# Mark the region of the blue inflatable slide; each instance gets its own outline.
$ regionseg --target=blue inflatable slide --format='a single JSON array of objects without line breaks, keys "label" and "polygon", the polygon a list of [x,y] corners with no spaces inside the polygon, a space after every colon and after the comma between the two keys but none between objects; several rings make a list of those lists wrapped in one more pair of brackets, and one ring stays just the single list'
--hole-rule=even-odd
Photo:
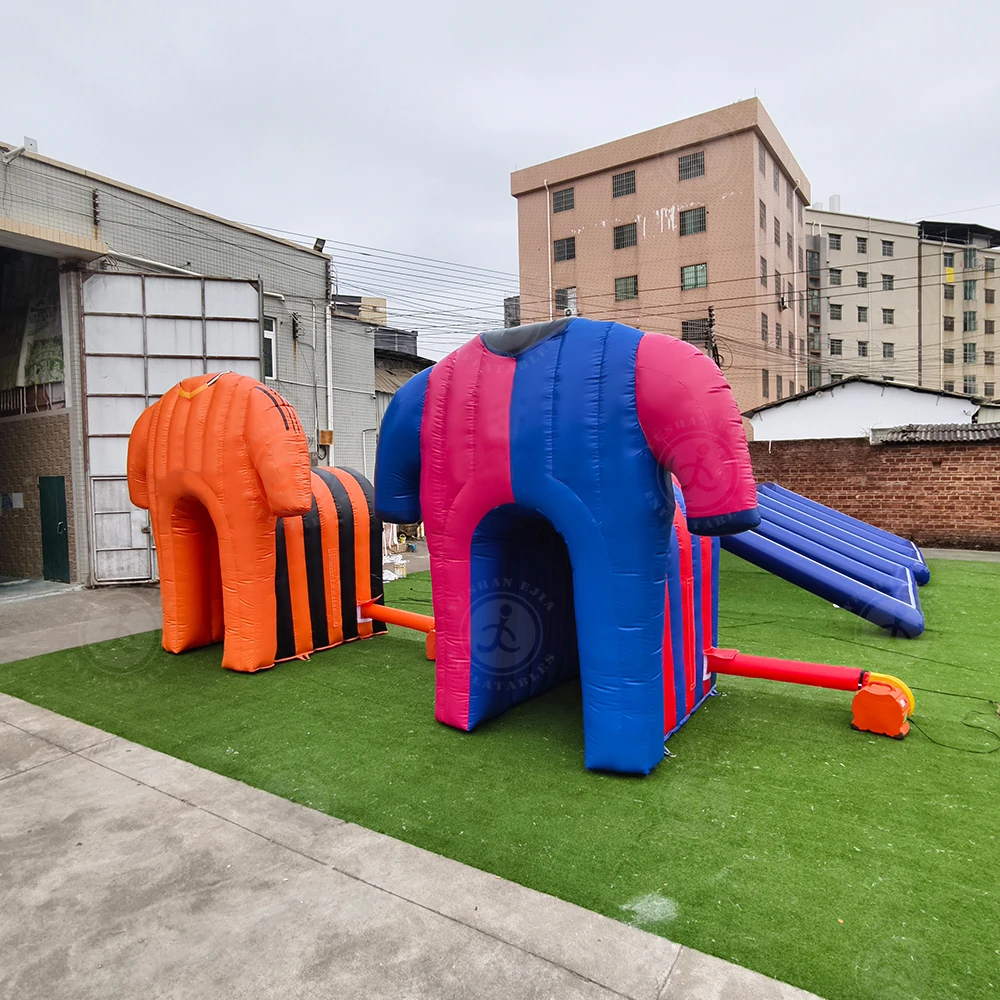
[{"label": "blue inflatable slide", "polygon": [[771,482],[756,487],[762,523],[752,530],[722,538],[722,547],[738,556],[897,635],[914,638],[925,628],[917,588],[929,581],[930,572],[918,547],[912,542],[806,498]]}]

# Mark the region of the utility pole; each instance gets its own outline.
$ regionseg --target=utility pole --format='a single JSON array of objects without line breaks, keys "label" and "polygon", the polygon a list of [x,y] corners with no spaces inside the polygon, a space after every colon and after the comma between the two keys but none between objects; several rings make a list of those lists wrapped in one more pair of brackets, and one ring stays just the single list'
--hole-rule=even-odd
[{"label": "utility pole", "polygon": [[706,338],[706,353],[713,359],[717,366],[721,367],[720,362],[718,349],[715,337],[715,314],[714,307],[710,305],[708,308],[708,324]]}]

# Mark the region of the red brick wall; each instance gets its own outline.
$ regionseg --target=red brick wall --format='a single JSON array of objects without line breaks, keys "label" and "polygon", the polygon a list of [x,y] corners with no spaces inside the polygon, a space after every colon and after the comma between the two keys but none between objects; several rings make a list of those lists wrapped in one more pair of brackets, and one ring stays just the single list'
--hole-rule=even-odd
[{"label": "red brick wall", "polygon": [[750,447],[757,482],[772,481],[821,503],[928,546],[1000,549],[1000,443],[962,444],[870,445],[865,438],[774,442],[751,442]]},{"label": "red brick wall", "polygon": [[67,523],[71,580],[77,580],[74,532],[74,517],[70,457],[70,420],[67,412],[21,417],[0,421],[0,493],[23,493],[23,509],[0,510],[0,576],[41,578],[43,573],[38,476],[64,476],[66,481]]}]

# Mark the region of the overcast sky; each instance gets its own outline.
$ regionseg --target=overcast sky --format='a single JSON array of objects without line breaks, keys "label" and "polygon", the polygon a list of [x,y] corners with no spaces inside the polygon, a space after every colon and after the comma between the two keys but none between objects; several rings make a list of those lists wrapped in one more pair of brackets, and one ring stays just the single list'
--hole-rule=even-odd
[{"label": "overcast sky", "polygon": [[[811,182],[814,201],[840,192],[843,210],[894,218],[948,217],[1000,227],[1000,75],[996,71],[1000,3],[974,0],[952,10],[938,3],[709,3],[476,2],[260,3],[56,3],[33,0],[3,13],[4,71],[0,92],[0,139],[19,143],[24,133],[36,137],[40,152],[240,221],[511,273],[517,270],[515,202],[509,195],[509,171],[758,94]],[[419,317],[418,292],[404,285],[394,262],[378,258],[369,271],[347,269],[356,291],[399,293]],[[489,278],[487,295],[517,290],[510,278]],[[462,307],[456,288],[441,297],[441,309]]]}]

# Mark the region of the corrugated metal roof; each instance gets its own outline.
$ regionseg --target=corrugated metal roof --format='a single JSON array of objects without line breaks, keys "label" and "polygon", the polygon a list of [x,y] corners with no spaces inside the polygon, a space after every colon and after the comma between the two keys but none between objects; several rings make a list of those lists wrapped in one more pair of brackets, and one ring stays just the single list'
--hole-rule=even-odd
[{"label": "corrugated metal roof", "polygon": [[994,441],[1000,441],[1000,423],[972,424],[952,424],[910,424],[892,428],[871,429],[871,442],[875,444],[914,443],[974,443]]}]

